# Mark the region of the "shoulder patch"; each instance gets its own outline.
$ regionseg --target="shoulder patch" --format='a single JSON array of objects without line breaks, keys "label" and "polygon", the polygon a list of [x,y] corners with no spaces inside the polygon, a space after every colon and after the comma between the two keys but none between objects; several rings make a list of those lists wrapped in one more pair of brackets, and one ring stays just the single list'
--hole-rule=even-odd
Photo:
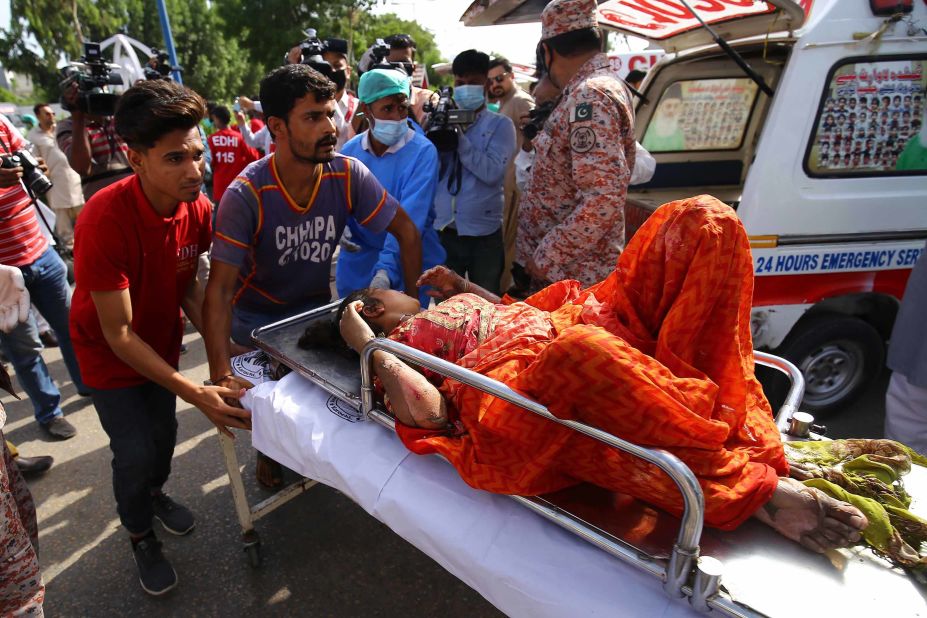
[{"label": "shoulder patch", "polygon": [[592,119],[592,105],[589,103],[581,103],[574,106],[571,113],[570,122],[578,122],[587,121]]},{"label": "shoulder patch", "polygon": [[591,127],[587,126],[584,126],[573,129],[570,135],[570,145],[572,150],[577,153],[586,153],[593,149],[596,143],[596,138],[595,133]]}]

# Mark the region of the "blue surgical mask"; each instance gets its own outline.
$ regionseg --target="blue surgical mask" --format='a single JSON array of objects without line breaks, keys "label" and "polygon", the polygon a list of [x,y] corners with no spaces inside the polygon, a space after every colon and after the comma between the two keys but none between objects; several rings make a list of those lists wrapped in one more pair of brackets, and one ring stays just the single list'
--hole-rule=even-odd
[{"label": "blue surgical mask", "polygon": [[458,106],[464,110],[477,110],[485,103],[485,94],[483,85],[462,85],[455,87],[453,97]]},{"label": "blue surgical mask", "polygon": [[379,142],[387,146],[391,146],[395,144],[405,135],[408,130],[408,125],[406,120],[390,120],[374,119],[374,122],[370,130],[374,138]]},{"label": "blue surgical mask", "polygon": [[487,109],[493,112],[499,112],[500,108],[500,104],[498,103],[490,103],[487,105]]}]

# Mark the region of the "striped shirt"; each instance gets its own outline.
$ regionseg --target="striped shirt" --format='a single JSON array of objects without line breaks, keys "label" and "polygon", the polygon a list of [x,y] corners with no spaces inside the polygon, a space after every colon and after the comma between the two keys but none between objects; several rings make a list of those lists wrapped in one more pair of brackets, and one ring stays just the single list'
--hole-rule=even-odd
[{"label": "striped shirt", "polygon": [[[91,149],[91,169],[89,175],[83,177],[83,190],[86,201],[99,190],[132,173],[127,156],[128,147],[115,130],[114,119],[110,118],[101,123],[87,120],[85,126]],[[72,120],[68,118],[57,124],[56,138],[60,149],[70,158],[73,141]]]},{"label": "striped shirt", "polygon": [[233,304],[247,311],[262,313],[279,313],[287,308],[305,306],[312,298],[330,297],[329,284],[332,257],[349,217],[373,233],[383,232],[391,222],[399,206],[364,165],[356,159],[336,155],[332,161],[324,163],[308,205],[297,204],[283,184],[276,170],[274,154],[249,165],[227,188],[219,205],[216,220],[212,258],[239,268],[238,285]]},{"label": "striped shirt", "polygon": [[[12,187],[0,188],[0,263],[19,267],[31,264],[48,248],[48,241],[40,230],[36,214],[36,209],[23,184],[19,184]],[[5,116],[0,115],[0,147],[4,156],[25,148],[27,144],[20,134],[9,122]]]}]

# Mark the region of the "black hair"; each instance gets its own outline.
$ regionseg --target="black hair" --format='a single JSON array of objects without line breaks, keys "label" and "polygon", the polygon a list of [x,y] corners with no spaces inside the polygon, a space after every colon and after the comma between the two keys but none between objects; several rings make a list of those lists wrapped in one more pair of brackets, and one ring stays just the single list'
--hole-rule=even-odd
[{"label": "black hair", "polygon": [[[352,292],[344,298],[330,320],[318,320],[309,325],[304,331],[297,343],[300,348],[307,349],[328,349],[339,353],[347,357],[356,357],[355,353],[347,346],[340,334],[340,323],[343,315],[349,304],[361,300],[365,306],[376,306],[382,302],[370,296],[370,288],[363,288]],[[375,331],[379,328],[370,322],[361,312],[360,317]]]},{"label": "black hair", "polygon": [[452,64],[452,73],[456,76],[462,76],[474,74],[487,75],[489,68],[490,60],[488,55],[474,49],[470,49],[462,52],[455,57]]},{"label": "black hair", "polygon": [[34,105],[33,110],[33,114],[37,117],[38,117],[39,111],[41,108],[46,107],[50,107],[50,103],[38,103]]},{"label": "black hair", "polygon": [[116,131],[130,148],[140,151],[153,147],[161,137],[175,130],[188,130],[196,127],[205,116],[206,106],[202,97],[188,88],[169,80],[148,80],[139,82],[127,90],[120,98],[115,111],[115,125]]},{"label": "black hair", "polygon": [[643,80],[646,76],[646,71],[635,69],[630,71],[625,79],[626,82],[635,82]]},{"label": "black hair", "polygon": [[569,57],[575,56],[593,51],[601,51],[602,39],[600,30],[596,27],[569,31],[542,41],[560,56]]},{"label": "black hair", "polygon": [[306,64],[288,64],[275,69],[262,79],[260,86],[260,99],[266,121],[275,116],[288,123],[288,115],[298,100],[310,93],[314,95],[316,102],[320,102],[334,98],[335,86],[331,80]]},{"label": "black hair", "polygon": [[501,56],[497,56],[490,61],[488,67],[487,72],[497,67],[502,67],[505,72],[510,73],[514,70],[511,64],[506,58]]},{"label": "black hair", "polygon": [[226,125],[230,123],[231,119],[231,115],[230,111],[226,106],[222,105],[216,105],[211,111],[211,115],[213,116],[222,123]]},{"label": "black hair", "polygon": [[399,33],[387,37],[383,41],[392,49],[416,49],[417,47],[415,42],[411,35]]}]

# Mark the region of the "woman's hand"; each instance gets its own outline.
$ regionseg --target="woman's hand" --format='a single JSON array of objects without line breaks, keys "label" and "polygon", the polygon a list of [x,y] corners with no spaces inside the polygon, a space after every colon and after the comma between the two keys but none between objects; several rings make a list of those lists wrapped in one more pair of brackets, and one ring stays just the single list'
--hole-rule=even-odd
[{"label": "woman's hand", "polygon": [[355,351],[360,354],[367,342],[375,338],[375,334],[359,314],[363,307],[363,301],[357,301],[348,305],[343,313],[339,326],[341,334],[346,343]]},{"label": "woman's hand", "polygon": [[452,270],[440,265],[431,268],[423,273],[419,278],[417,282],[417,287],[429,286],[433,289],[427,291],[428,295],[439,300],[444,300],[460,293],[467,291],[467,281],[462,277]]}]

